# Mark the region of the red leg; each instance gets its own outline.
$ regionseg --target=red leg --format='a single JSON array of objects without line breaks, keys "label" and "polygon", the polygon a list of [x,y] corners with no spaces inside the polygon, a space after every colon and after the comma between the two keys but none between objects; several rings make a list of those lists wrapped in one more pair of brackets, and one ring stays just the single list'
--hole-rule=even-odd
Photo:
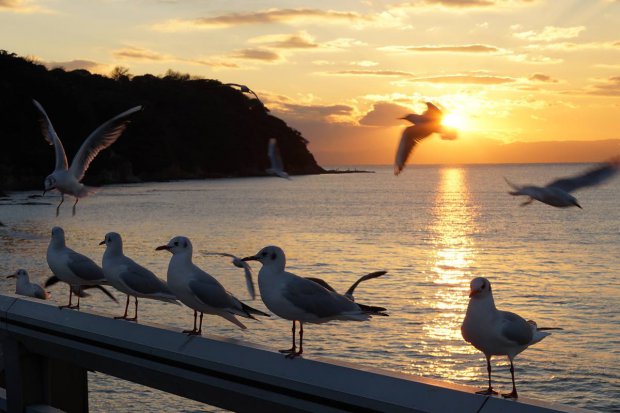
[{"label": "red leg", "polygon": [[296,351],[295,337],[296,329],[295,320],[293,320],[292,333],[292,347],[289,349],[278,350],[280,351],[278,352],[285,353],[290,353],[288,354],[295,353]]},{"label": "red leg", "polygon": [[[197,315],[198,313],[195,309],[194,312],[194,318],[193,329],[191,330],[184,330],[183,333],[185,333],[189,335],[200,335],[200,333],[198,329],[197,328]],[[202,325],[202,314],[201,312],[200,322]]]},{"label": "red leg", "polygon": [[293,359],[294,358],[302,355],[303,351],[303,324],[300,320],[299,325],[300,323],[299,342],[299,351],[294,352],[290,353],[285,356],[287,358]]},{"label": "red leg", "polygon": [[79,309],[79,295],[78,298],[78,304],[74,306],[73,304],[72,306],[72,296],[73,294],[71,286],[69,286],[69,293],[70,291],[69,299],[69,303],[66,305],[59,306],[60,309],[64,308],[73,309]]},{"label": "red leg", "polygon": [[130,300],[130,296],[128,294],[127,297],[125,311],[123,315],[124,316],[115,316],[114,319],[127,319],[128,314],[128,308]]}]

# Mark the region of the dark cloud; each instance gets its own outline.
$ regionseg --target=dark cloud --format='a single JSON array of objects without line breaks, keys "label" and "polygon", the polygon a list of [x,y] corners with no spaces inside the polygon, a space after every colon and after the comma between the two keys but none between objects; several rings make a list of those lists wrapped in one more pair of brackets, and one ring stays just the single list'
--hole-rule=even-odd
[{"label": "dark cloud", "polygon": [[212,26],[232,26],[248,24],[263,24],[277,22],[284,22],[297,19],[312,18],[319,18],[322,20],[368,20],[368,18],[354,12],[311,9],[274,9],[270,10],[251,13],[233,13],[211,17],[205,17],[191,20],[189,22],[199,26],[207,27]]},{"label": "dark cloud", "polygon": [[412,111],[410,109],[400,105],[388,102],[378,102],[373,105],[373,108],[364,115],[359,121],[360,125],[373,126],[394,126],[404,123],[399,119]]},{"label": "dark cloud", "polygon": [[170,57],[155,51],[140,48],[132,47],[127,47],[112,52],[113,56],[120,59],[140,60],[155,61],[160,61],[169,60]]},{"label": "dark cloud", "polygon": [[529,80],[537,82],[553,83],[557,83],[558,81],[559,80],[555,79],[548,75],[537,73],[533,74],[529,77]]},{"label": "dark cloud", "polygon": [[328,72],[328,74],[341,75],[369,76],[391,76],[410,77],[413,75],[410,73],[401,71],[383,70],[343,70],[341,71]]},{"label": "dark cloud", "polygon": [[471,45],[448,45],[436,46],[432,45],[424,46],[413,46],[407,47],[404,49],[408,51],[419,52],[435,52],[470,53],[493,53],[501,51],[499,48],[492,46],[477,44],[473,44]]},{"label": "dark cloud", "polygon": [[591,90],[587,93],[593,95],[615,97],[620,96],[620,76],[615,76],[607,79],[607,81],[592,86]]},{"label": "dark cloud", "polygon": [[70,60],[72,61],[58,62],[48,62],[44,64],[50,68],[62,68],[68,71],[76,70],[81,69],[87,70],[92,72],[102,68],[104,65],[93,61],[80,59]]},{"label": "dark cloud", "polygon": [[297,34],[294,34],[280,41],[274,42],[269,45],[274,48],[291,49],[305,49],[318,48],[319,44],[315,43],[311,38]]},{"label": "dark cloud", "polygon": [[269,50],[263,49],[244,49],[235,52],[230,56],[239,59],[257,60],[262,61],[273,62],[281,59],[280,55],[275,52]]}]

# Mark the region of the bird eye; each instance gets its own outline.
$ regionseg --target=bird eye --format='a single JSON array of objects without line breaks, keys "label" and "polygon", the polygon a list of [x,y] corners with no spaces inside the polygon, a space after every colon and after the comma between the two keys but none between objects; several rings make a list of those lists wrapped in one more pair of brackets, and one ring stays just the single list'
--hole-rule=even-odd
[{"label": "bird eye", "polygon": [[179,244],[178,240],[177,242],[176,240],[174,243],[175,246],[178,246]]},{"label": "bird eye", "polygon": [[275,260],[277,256],[276,253],[272,253],[271,255],[271,259],[274,260]]}]

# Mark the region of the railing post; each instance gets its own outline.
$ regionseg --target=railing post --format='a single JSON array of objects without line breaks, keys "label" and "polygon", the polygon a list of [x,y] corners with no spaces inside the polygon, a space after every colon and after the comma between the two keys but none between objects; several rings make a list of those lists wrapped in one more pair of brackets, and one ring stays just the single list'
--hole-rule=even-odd
[{"label": "railing post", "polygon": [[40,404],[49,405],[69,413],[88,413],[88,394],[87,371],[80,367],[55,359],[46,357],[29,352],[22,344],[15,340],[6,337],[2,343],[5,369],[7,408],[7,413],[22,413],[27,405]]}]

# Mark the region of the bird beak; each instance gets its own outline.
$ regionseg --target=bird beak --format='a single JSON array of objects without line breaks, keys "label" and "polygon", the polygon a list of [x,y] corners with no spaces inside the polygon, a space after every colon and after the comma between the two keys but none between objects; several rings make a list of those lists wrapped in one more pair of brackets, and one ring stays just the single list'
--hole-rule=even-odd
[{"label": "bird beak", "polygon": [[581,209],[583,209],[579,203],[575,203],[575,207],[576,206]]},{"label": "bird beak", "polygon": [[165,250],[170,251],[170,247],[167,245],[163,245],[156,247],[155,250],[158,251]]},{"label": "bird beak", "polygon": [[6,276],[7,279],[12,278],[16,278],[16,275],[15,274],[11,274],[11,275]]},{"label": "bird beak", "polygon": [[105,240],[101,241],[98,245],[104,245],[105,244]]},{"label": "bird beak", "polygon": [[481,291],[479,290],[471,290],[469,294],[469,296],[470,298],[479,293]]},{"label": "bird beak", "polygon": [[257,256],[247,256],[249,257],[245,257],[240,260],[242,261],[246,261],[259,260]]}]

